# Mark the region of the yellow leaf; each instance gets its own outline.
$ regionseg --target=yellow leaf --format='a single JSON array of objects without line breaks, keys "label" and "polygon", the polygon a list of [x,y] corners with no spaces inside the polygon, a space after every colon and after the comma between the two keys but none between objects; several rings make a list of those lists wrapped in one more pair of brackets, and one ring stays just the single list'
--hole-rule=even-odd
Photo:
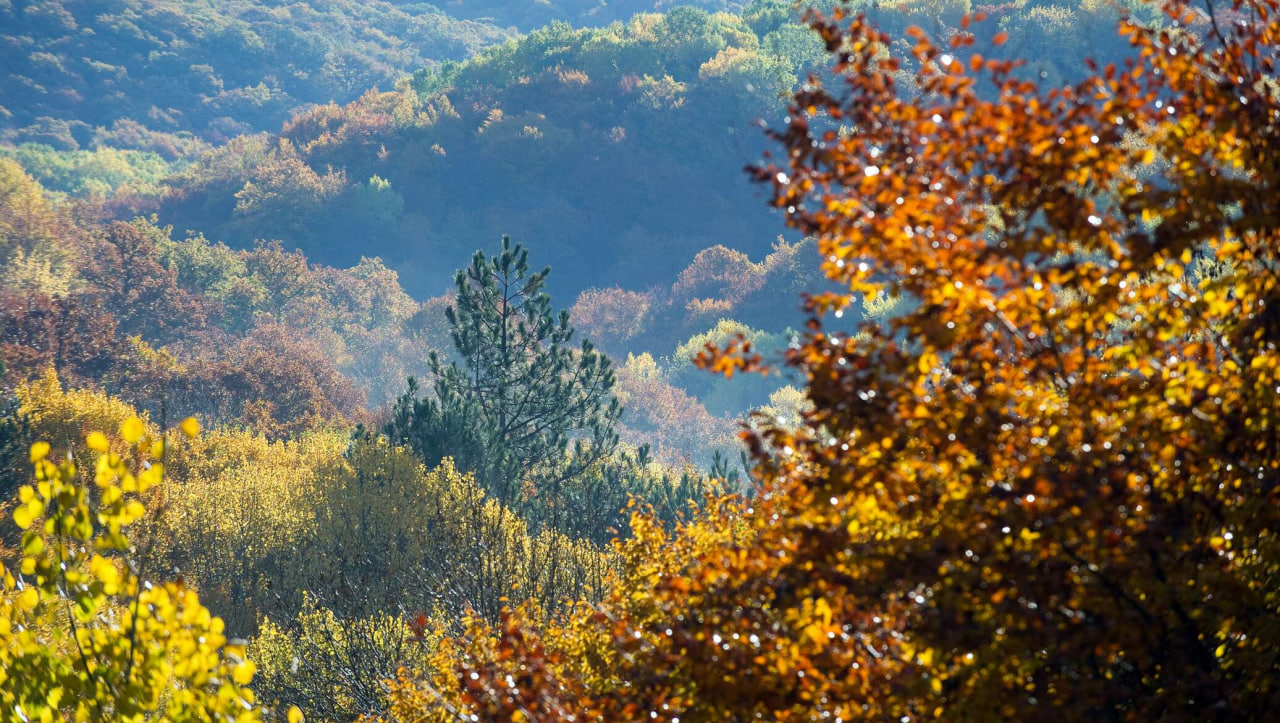
[{"label": "yellow leaf", "polygon": [[37,534],[29,533],[23,536],[23,552],[25,556],[32,557],[40,555],[45,548],[43,538]]},{"label": "yellow leaf", "polygon": [[290,706],[287,715],[287,723],[304,723],[304,717],[303,715],[297,706]]},{"label": "yellow leaf", "polygon": [[47,442],[40,441],[33,444],[30,449],[30,461],[33,463],[37,462],[43,459],[49,454],[50,446]]},{"label": "yellow leaf", "polygon": [[30,527],[34,520],[30,510],[26,505],[21,505],[14,510],[13,519],[19,528],[24,530]]},{"label": "yellow leaf", "polygon": [[189,438],[195,438],[200,433],[200,425],[198,421],[195,417],[188,417],[179,424],[180,430]]},{"label": "yellow leaf", "polygon": [[25,611],[30,611],[35,609],[39,602],[39,591],[34,587],[29,586],[18,596],[18,602],[21,609]]},{"label": "yellow leaf", "polygon": [[234,667],[232,674],[233,680],[239,685],[247,686],[251,683],[256,672],[256,664],[251,661],[247,660]]},{"label": "yellow leaf", "polygon": [[120,430],[121,436],[130,444],[135,444],[142,438],[146,431],[145,425],[138,417],[131,417],[122,423]]},{"label": "yellow leaf", "polygon": [[868,495],[861,498],[856,505],[857,513],[863,516],[870,516],[878,513],[878,506],[874,497]]},{"label": "yellow leaf", "polygon": [[929,354],[922,354],[917,362],[918,370],[921,374],[929,374],[934,366],[933,356]]},{"label": "yellow leaf", "polygon": [[1224,657],[1226,650],[1226,645],[1225,643],[1217,647],[1215,651],[1215,656],[1219,658]]},{"label": "yellow leaf", "polygon": [[826,643],[826,636],[822,626],[815,623],[805,627],[803,632],[816,644],[820,645]]},{"label": "yellow leaf", "polygon": [[91,449],[98,452],[107,452],[109,449],[109,443],[105,435],[99,432],[92,432],[86,436],[87,446]]},{"label": "yellow leaf", "polygon": [[815,611],[821,616],[824,625],[830,625],[832,620],[832,611],[825,599],[819,598],[815,603],[814,607]]},{"label": "yellow leaf", "polygon": [[103,584],[106,593],[109,595],[115,594],[118,590],[120,579],[119,573],[116,566],[101,556],[95,555],[90,562],[90,567],[94,574]]}]

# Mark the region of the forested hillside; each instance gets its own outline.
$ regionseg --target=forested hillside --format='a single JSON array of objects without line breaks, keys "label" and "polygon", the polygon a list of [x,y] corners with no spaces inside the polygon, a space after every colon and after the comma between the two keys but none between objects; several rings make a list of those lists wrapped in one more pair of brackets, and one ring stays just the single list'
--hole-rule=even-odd
[{"label": "forested hillside", "polygon": [[1279,375],[1280,0],[1237,0],[1228,6],[1089,0],[831,2],[611,0],[470,1],[0,0],[0,721],[540,722],[1266,720],[1280,702],[1280,454],[1276,436]]},{"label": "forested hillside", "polygon": [[[405,391],[407,377],[430,378],[428,354],[453,355],[446,313],[457,291],[418,302],[403,289],[400,275],[375,258],[363,258],[348,268],[327,267],[271,241],[240,251],[197,235],[179,235],[146,219],[101,223],[78,218],[67,201],[52,200],[16,163],[0,158],[0,306],[3,310],[0,349],[0,383],[9,389],[52,369],[64,383],[101,389],[158,414],[161,402],[198,414],[209,423],[247,426],[271,438],[284,438],[318,426],[331,429],[372,420]],[[787,379],[718,381],[694,368],[690,358],[708,342],[722,342],[742,332],[773,356],[790,342],[789,330],[800,318],[798,302],[777,304],[773,290],[798,290],[815,280],[815,266],[804,259],[809,244],[781,244],[757,260],[720,246],[707,249],[665,286],[638,291],[615,287],[589,289],[577,297],[553,297],[583,335],[599,345],[618,365],[618,396],[628,403],[619,428],[630,444],[650,444],[656,457],[667,461],[708,463],[713,453],[731,448],[735,419],[787,386]]]},{"label": "forested hillside", "polygon": [[[212,152],[171,181],[174,192],[159,208],[161,219],[243,247],[258,238],[280,238],[326,263],[351,264],[362,255],[377,255],[401,273],[411,294],[439,294],[456,258],[464,257],[478,241],[509,233],[520,239],[537,239],[542,256],[558,270],[552,288],[573,294],[588,286],[617,285],[638,290],[670,281],[672,269],[684,267],[702,250],[718,244],[761,257],[776,240],[770,215],[739,170],[758,159],[764,148],[756,123],[782,121],[784,94],[817,65],[823,47],[785,2],[756,0],[739,15],[681,8],[585,30],[559,23],[485,51],[469,61],[421,70],[399,90],[370,93],[346,106],[326,105],[294,117],[278,136],[245,137]],[[1124,46],[1088,31],[1113,24],[1119,13],[1113,5],[996,7],[978,46],[997,55],[1037,48],[1036,61],[1021,72],[1055,84],[1085,73],[1083,56],[1119,57]],[[899,30],[923,19],[942,37],[956,33],[963,7],[926,1],[876,10],[880,23]],[[1019,39],[999,48],[988,47],[1000,30]]]},{"label": "forested hillside", "polygon": [[566,22],[576,26],[598,26],[625,19],[636,13],[655,10],[664,11],[677,6],[689,6],[711,11],[736,11],[751,3],[740,0],[692,0],[688,2],[673,2],[669,0],[516,0],[508,3],[495,0],[440,0],[438,5],[452,16],[490,22],[503,27],[512,26],[526,32],[556,21]]},{"label": "forested hillside", "polygon": [[[158,66],[154,71],[182,90],[147,81],[146,70],[169,50],[147,49],[145,67],[121,77],[140,86],[112,91],[128,105],[157,92],[182,120],[176,125],[149,121],[151,110],[87,98],[79,106],[47,111],[60,130],[52,135],[24,131],[15,138],[38,143],[12,151],[48,189],[115,198],[108,210],[121,218],[156,210],[162,222],[244,249],[261,239],[277,239],[323,263],[346,266],[375,255],[400,273],[408,291],[420,298],[443,292],[457,258],[465,258],[480,240],[507,234],[537,242],[541,255],[558,270],[551,287],[563,295],[606,284],[641,290],[667,282],[701,250],[720,244],[760,257],[772,247],[771,217],[738,171],[759,158],[764,147],[755,123],[781,120],[783,95],[816,66],[823,47],[783,0],[752,0],[738,14],[684,7],[604,23],[624,11],[622,5],[536,5],[537,11],[572,19],[585,12],[602,22],[591,29],[556,23],[491,47],[468,60],[452,61],[501,38],[412,5],[328,5],[322,14],[294,5],[272,15],[250,4],[211,4],[199,11],[162,14],[158,5],[145,7],[179,29],[134,19],[154,37],[217,56],[189,72],[230,63],[216,93]],[[1112,25],[1121,10],[1112,4],[993,6],[977,45],[995,56],[1036,53],[1021,73],[1054,84],[1075,79],[1085,71],[1083,56],[1120,57],[1124,44],[1093,31]],[[967,5],[921,1],[865,8],[891,31],[922,22],[939,37],[954,34]],[[215,110],[227,94],[280,101],[270,113]],[[230,80],[236,69],[273,77],[281,92],[240,93],[252,79]],[[27,111],[40,106],[25,94],[40,84],[21,80],[9,92]],[[422,48],[456,32],[471,38],[451,51]],[[392,50],[372,48],[349,57],[333,54],[379,41],[395,49],[397,61],[379,61]],[[239,136],[206,151],[198,136],[223,141],[235,132],[264,129],[278,134]],[[213,43],[228,36],[265,49],[251,52]],[[225,132],[205,133],[215,111],[229,124]],[[483,4],[466,3],[455,11],[489,17]],[[987,47],[999,30],[1013,39],[1002,47]],[[518,3],[500,5],[515,16],[534,11]],[[395,16],[402,25],[382,32],[382,15]],[[15,59],[13,71],[33,72],[37,64]],[[103,48],[132,48],[111,38]],[[362,22],[372,29],[349,41]],[[36,12],[16,5],[0,12]],[[272,19],[247,25],[240,17]],[[104,30],[74,36],[98,39]]]},{"label": "forested hillside", "polygon": [[[583,23],[615,21],[666,4],[649,0],[626,2],[438,2],[379,0],[276,3],[257,0],[140,1],[8,0],[0,6],[0,140],[49,144],[61,150],[93,147],[170,147],[188,135],[217,143],[246,132],[274,131],[301,107],[329,102],[347,103],[374,86],[389,90],[400,78],[443,61],[464,59],[483,47],[554,21]],[[718,10],[732,3],[705,3]]]},{"label": "forested hillside", "polygon": [[463,58],[508,34],[488,24],[456,20],[426,4],[376,2],[268,3],[245,0],[205,0],[198,2],[92,2],[80,0],[19,0],[0,5],[0,124],[9,138],[69,149],[100,144],[127,147],[146,144],[149,132],[191,134],[209,141],[222,141],[246,132],[276,129],[294,111],[307,104],[349,100],[373,86],[391,87],[400,76],[431,62]]},{"label": "forested hillside", "polygon": [[554,288],[568,294],[601,282],[639,289],[664,281],[702,249],[720,243],[755,254],[767,252],[776,234],[765,230],[769,219],[738,172],[762,147],[752,119],[779,114],[782,95],[819,49],[814,38],[764,26],[759,35],[744,17],[682,9],[663,15],[645,15],[600,29],[576,29],[560,23],[486,52],[467,62],[419,72],[400,90],[368,94],[352,104],[322,106],[292,119],[278,136],[241,139],[210,154],[174,180],[174,195],[159,208],[162,219],[242,246],[257,238],[281,238],[325,262],[348,263],[373,253],[400,271],[414,294],[440,293],[451,272],[450,259],[465,257],[480,239],[495,239],[503,233],[538,241],[539,252],[557,271]]}]

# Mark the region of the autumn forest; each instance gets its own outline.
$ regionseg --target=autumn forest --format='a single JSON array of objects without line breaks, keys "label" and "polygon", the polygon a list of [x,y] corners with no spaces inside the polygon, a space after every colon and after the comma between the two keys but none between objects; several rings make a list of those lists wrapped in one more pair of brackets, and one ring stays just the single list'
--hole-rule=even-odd
[{"label": "autumn forest", "polygon": [[1280,0],[747,0],[287,0],[0,0],[0,721],[368,723],[718,721],[1265,721],[1280,702]]}]

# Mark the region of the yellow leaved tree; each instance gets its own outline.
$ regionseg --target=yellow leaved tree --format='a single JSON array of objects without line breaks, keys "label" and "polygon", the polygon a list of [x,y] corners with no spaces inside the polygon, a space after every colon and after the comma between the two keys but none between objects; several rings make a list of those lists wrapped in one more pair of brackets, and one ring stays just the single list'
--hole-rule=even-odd
[{"label": "yellow leaved tree", "polygon": [[[131,535],[164,476],[164,447],[178,441],[176,434],[167,439],[136,416],[123,421],[115,438],[93,431],[83,439],[93,466],[82,470],[71,453],[55,459],[47,442],[37,442],[30,448],[35,480],[21,488],[12,519],[22,530],[20,559],[12,569],[4,569],[0,601],[0,720],[148,721],[258,721],[250,686],[255,670],[240,644],[226,638],[222,621],[201,604],[196,593],[177,582],[155,583],[148,578],[146,546],[140,551]],[[179,426],[191,438],[199,432],[192,418]]]}]

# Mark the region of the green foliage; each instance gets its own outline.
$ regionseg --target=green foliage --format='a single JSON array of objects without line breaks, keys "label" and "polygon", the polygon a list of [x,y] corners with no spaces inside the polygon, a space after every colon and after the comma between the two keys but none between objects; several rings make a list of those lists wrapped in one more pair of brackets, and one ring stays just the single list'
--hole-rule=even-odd
[{"label": "green foliage", "polygon": [[373,229],[394,229],[404,213],[404,198],[393,189],[390,182],[375,174],[364,184],[359,186],[354,194],[355,212],[361,217],[368,220]]},{"label": "green foliage", "polygon": [[670,358],[669,367],[673,380],[698,395],[709,409],[717,413],[733,412],[761,405],[780,384],[761,376],[729,378],[717,378],[704,373],[693,364],[694,357],[709,347],[724,348],[735,338],[740,337],[751,343],[753,349],[771,358],[778,358],[789,343],[792,334],[788,332],[773,334],[752,328],[738,321],[722,318],[706,331],[692,336],[677,347]]},{"label": "green foliage", "polygon": [[478,250],[470,267],[456,274],[457,301],[446,310],[457,360],[446,364],[433,352],[430,363],[435,382],[432,397],[419,398],[415,385],[398,401],[387,431],[393,439],[412,445],[430,466],[449,455],[465,470],[470,471],[503,505],[523,508],[527,498],[536,496],[548,517],[540,520],[558,530],[565,521],[558,501],[562,485],[609,456],[618,439],[614,427],[622,409],[611,393],[615,378],[609,360],[584,339],[577,349],[570,345],[574,334],[567,310],[555,315],[543,286],[550,268],[531,273],[526,250],[504,237],[502,251],[491,259]]},{"label": "green foliage", "polygon": [[750,26],[757,36],[763,37],[772,31],[796,19],[796,7],[788,0],[750,0],[741,11],[742,18]]},{"label": "green foliage", "polygon": [[179,241],[167,237],[158,244],[159,260],[177,273],[179,283],[186,288],[200,291],[223,308],[220,326],[229,331],[243,331],[252,327],[256,312],[269,308],[271,292],[259,275],[250,272],[247,255],[231,249],[224,244],[211,243],[201,235]]},{"label": "green foliage", "polygon": [[818,36],[810,30],[800,25],[787,23],[778,26],[766,34],[761,35],[761,47],[770,55],[790,64],[792,70],[800,74],[803,70],[821,67],[825,58],[825,48]]},{"label": "green foliage", "polygon": [[732,319],[721,319],[711,328],[700,334],[695,334],[675,349],[676,353],[672,355],[672,364],[678,372],[692,369],[692,358],[710,344],[713,347],[727,347],[730,340],[740,335],[757,347],[777,346],[777,342],[771,336]]},{"label": "green foliage", "polygon": [[0,147],[0,156],[14,159],[47,190],[77,196],[105,197],[120,192],[126,193],[136,199],[159,196],[161,190],[160,181],[182,167],[170,162],[156,152],[100,147],[93,150],[59,150],[47,145],[25,143],[15,148]]},{"label": "green foliage", "polygon": [[427,5],[347,0],[280,5],[249,0],[81,3],[58,0],[20,0],[0,5],[0,96],[6,100],[0,139],[44,143],[66,151],[97,143],[159,151],[171,158],[190,150],[191,134],[216,142],[240,133],[276,128],[303,104],[352,100],[371,86],[391,86],[398,77],[437,60],[464,58],[483,46],[507,37],[510,33],[485,23],[456,20]]}]

